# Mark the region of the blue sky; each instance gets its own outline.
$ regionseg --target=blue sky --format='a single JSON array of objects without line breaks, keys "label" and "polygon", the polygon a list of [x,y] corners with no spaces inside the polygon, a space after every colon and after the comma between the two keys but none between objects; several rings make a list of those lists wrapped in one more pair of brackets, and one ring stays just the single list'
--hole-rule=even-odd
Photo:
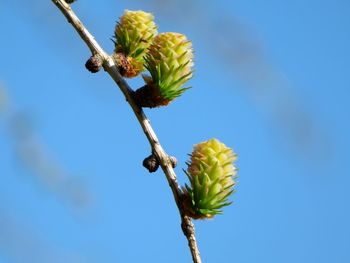
[{"label": "blue sky", "polygon": [[[225,208],[224,214],[208,221],[196,221],[197,238],[204,262],[271,263],[349,262],[350,231],[348,150],[350,146],[349,108],[350,68],[350,2],[344,1],[271,1],[167,1],[163,0],[105,1],[101,4],[90,0],[80,0],[72,6],[86,26],[106,51],[112,52],[114,44],[110,41],[116,21],[125,9],[148,11],[154,13],[160,31],[178,31],[186,34],[195,48],[195,76],[191,81],[192,88],[166,108],[146,110],[165,150],[180,161],[176,170],[180,183],[185,184],[186,178],[182,171],[193,144],[215,137],[238,152],[239,179],[232,205]],[[121,93],[104,71],[92,76],[83,66],[90,55],[87,48],[51,1],[0,1],[0,27],[2,58],[0,65],[0,232],[0,263],[27,263],[164,262],[191,262],[186,240],[181,233],[179,215],[163,173],[148,174],[141,164],[150,151],[148,143]],[[143,84],[138,77],[128,81],[135,89]]]}]

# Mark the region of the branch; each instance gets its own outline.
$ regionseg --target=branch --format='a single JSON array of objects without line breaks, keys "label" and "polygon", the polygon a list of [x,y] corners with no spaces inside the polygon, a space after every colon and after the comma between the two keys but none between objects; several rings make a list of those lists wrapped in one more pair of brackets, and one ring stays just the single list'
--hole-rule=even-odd
[{"label": "branch", "polygon": [[183,232],[187,239],[194,263],[201,263],[200,255],[196,240],[194,226],[190,217],[185,214],[184,208],[181,199],[183,193],[177,181],[175,172],[173,170],[170,158],[163,149],[148,119],[141,108],[136,103],[133,98],[133,94],[134,92],[127,83],[121,76],[113,60],[101,47],[87,30],[68,4],[63,0],[51,0],[61,11],[71,25],[72,25],[89,48],[93,55],[97,55],[103,60],[103,67],[117,84],[127,100],[144,132],[151,146],[153,152],[156,156],[166,177],[173,194],[177,206],[181,217],[181,225]]}]

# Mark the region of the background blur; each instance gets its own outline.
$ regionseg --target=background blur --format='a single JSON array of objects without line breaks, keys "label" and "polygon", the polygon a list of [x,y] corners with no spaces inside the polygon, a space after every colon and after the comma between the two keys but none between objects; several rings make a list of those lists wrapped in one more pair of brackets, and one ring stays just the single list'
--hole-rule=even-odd
[{"label": "background blur", "polygon": [[[177,174],[181,183],[187,182],[182,170],[194,144],[215,136],[238,153],[239,183],[232,198],[234,204],[213,220],[196,222],[197,237],[204,263],[221,263],[225,262],[244,263],[295,263],[350,262],[349,159],[350,17],[350,2],[346,0],[288,0],[178,1],[163,0],[103,1],[80,0],[72,6],[86,26],[108,52],[114,50],[111,38],[117,18],[127,9],[153,12],[160,31],[176,31],[184,33],[192,40],[196,53],[196,75],[191,81],[192,88],[168,107],[146,111],[166,151],[179,159]],[[148,174],[140,163],[150,152],[149,145],[121,93],[104,71],[94,75],[86,71],[84,65],[90,54],[84,43],[51,1],[8,1],[0,0],[0,134],[0,263],[191,262],[186,240],[181,231],[178,213],[163,173]],[[129,82],[135,89],[143,84],[139,77]]]}]

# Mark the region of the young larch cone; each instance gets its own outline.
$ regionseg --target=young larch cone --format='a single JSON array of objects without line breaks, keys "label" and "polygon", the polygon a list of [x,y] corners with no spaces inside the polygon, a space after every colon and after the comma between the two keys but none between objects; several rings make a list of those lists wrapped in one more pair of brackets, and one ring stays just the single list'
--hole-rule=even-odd
[{"label": "young larch cone", "polygon": [[231,148],[228,147],[216,139],[212,139],[195,145],[190,161],[186,173],[190,181],[190,187],[186,184],[184,188],[184,197],[183,195],[184,206],[187,214],[193,218],[198,219],[212,218],[214,215],[223,213],[222,212],[221,208],[230,204],[233,202],[228,202],[228,197],[234,192],[233,187],[236,183],[234,180],[236,176],[236,168],[233,163],[236,159],[236,155]]},{"label": "young larch cone", "polygon": [[134,11],[126,10],[115,27],[114,38],[115,36],[115,50],[112,57],[119,68],[121,73],[125,77],[134,77],[144,70],[143,64],[144,62],[144,57],[148,49],[152,42],[154,37],[157,33],[157,27],[154,21],[154,17],[152,14],[142,11]]},{"label": "young larch cone", "polygon": [[151,46],[149,47],[148,52],[145,57],[145,67],[149,72],[151,76],[143,76],[146,83],[145,86],[136,91],[135,96],[139,106],[152,108],[167,105],[173,100],[190,87],[184,87],[185,83],[193,76],[193,54],[192,43],[187,39],[185,35],[178,33],[168,32],[159,34],[154,38]]}]

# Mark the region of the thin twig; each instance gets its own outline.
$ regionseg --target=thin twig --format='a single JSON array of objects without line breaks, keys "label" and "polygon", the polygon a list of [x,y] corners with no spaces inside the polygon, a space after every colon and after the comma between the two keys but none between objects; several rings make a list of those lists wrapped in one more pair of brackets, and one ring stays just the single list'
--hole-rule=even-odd
[{"label": "thin twig", "polygon": [[181,199],[182,195],[182,191],[177,181],[175,172],[174,171],[169,157],[163,149],[148,119],[141,108],[136,104],[133,98],[133,91],[120,74],[113,60],[101,47],[87,30],[68,4],[63,0],[51,0],[61,11],[75,29],[94,55],[98,55],[103,61],[103,67],[117,84],[131,107],[143,130],[151,146],[153,152],[158,159],[171,189],[181,217],[181,225],[183,232],[187,239],[194,263],[201,263],[200,255],[196,240],[194,226],[190,218],[185,214]]}]

